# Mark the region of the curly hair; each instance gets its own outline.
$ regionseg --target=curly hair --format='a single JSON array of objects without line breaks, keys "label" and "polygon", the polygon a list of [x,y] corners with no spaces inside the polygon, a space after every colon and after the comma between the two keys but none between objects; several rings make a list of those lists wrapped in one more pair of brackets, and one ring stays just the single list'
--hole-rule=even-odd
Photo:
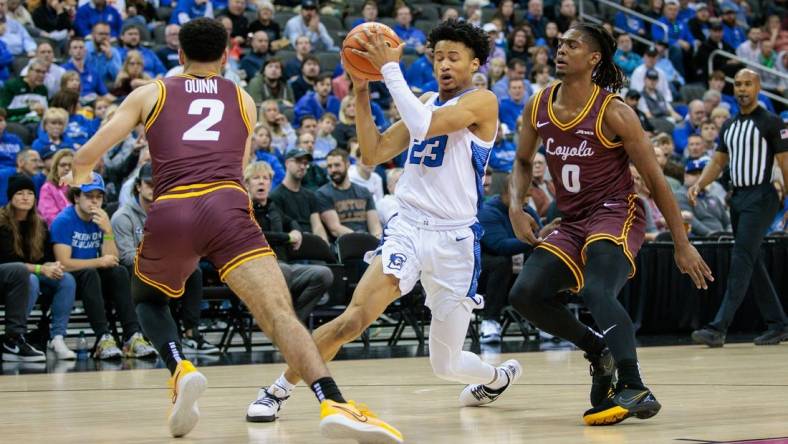
[{"label": "curly hair", "polygon": [[188,59],[198,62],[214,62],[220,60],[227,46],[228,38],[227,32],[220,21],[212,18],[201,17],[190,21],[184,25],[179,32],[179,39],[181,48]]},{"label": "curly hair", "polygon": [[487,36],[482,29],[475,26],[467,22],[452,19],[442,22],[428,34],[428,46],[434,49],[437,43],[444,40],[462,43],[473,51],[474,57],[478,59],[480,65],[485,65],[490,51],[490,44]]},{"label": "curly hair", "polygon": [[595,50],[601,52],[601,61],[593,68],[592,80],[595,84],[614,93],[619,91],[624,86],[624,75],[620,68],[614,63],[613,56],[617,48],[617,44],[614,38],[606,29],[599,25],[587,23],[578,23],[570,28],[575,29],[592,38],[596,46]]}]

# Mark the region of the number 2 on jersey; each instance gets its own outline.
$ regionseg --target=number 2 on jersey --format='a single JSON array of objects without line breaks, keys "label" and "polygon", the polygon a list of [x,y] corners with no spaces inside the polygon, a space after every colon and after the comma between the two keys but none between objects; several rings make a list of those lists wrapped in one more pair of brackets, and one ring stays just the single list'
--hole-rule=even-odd
[{"label": "number 2 on jersey", "polygon": [[210,128],[221,120],[224,112],[224,103],[216,99],[197,99],[191,102],[188,111],[188,115],[202,115],[205,108],[208,108],[208,115],[198,122],[183,134],[182,140],[193,141],[218,141],[220,135],[220,131],[210,130]]},{"label": "number 2 on jersey", "polygon": [[446,146],[448,139],[448,135],[442,135],[430,139],[424,140],[412,147],[409,157],[409,163],[414,164],[422,164],[428,167],[437,167],[442,165],[445,153]]},{"label": "number 2 on jersey", "polygon": [[565,164],[562,169],[561,176],[562,184],[566,190],[572,193],[577,193],[581,190],[580,179],[580,166],[573,164]]}]

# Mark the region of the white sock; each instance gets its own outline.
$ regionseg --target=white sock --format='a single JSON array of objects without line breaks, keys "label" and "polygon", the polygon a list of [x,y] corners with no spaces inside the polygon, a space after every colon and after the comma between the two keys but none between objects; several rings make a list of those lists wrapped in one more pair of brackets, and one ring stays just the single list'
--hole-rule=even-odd
[{"label": "white sock", "polygon": [[491,389],[497,390],[502,388],[509,383],[509,376],[507,372],[502,368],[498,367],[496,370],[496,376],[494,380],[490,383],[485,386]]},{"label": "white sock", "polygon": [[289,393],[292,392],[295,387],[295,384],[290,383],[285,377],[284,373],[283,372],[275,382],[274,384],[284,389]]}]

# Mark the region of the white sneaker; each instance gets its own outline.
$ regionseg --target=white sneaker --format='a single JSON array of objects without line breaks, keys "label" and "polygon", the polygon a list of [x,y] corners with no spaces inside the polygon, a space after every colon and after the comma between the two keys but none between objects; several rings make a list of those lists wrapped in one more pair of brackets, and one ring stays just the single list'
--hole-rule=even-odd
[{"label": "white sneaker", "polygon": [[48,344],[48,348],[53,351],[58,359],[65,360],[71,360],[76,359],[76,353],[70,350],[67,346],[62,335],[56,335],[50,340]]},{"label": "white sneaker", "polygon": [[150,343],[143,336],[140,332],[136,332],[124,343],[123,352],[124,356],[132,358],[156,357],[156,351]]},{"label": "white sneaker", "polygon": [[278,418],[280,410],[290,395],[290,392],[276,384],[269,387],[264,387],[259,390],[258,399],[249,405],[246,418],[250,422],[273,422]]},{"label": "white sneaker", "polygon": [[522,373],[522,368],[519,362],[515,360],[508,360],[498,367],[504,371],[508,379],[507,384],[498,389],[492,389],[482,384],[469,385],[464,388],[459,397],[460,404],[463,406],[479,406],[491,403],[500,397],[507,388],[517,381]]},{"label": "white sneaker", "polygon": [[94,358],[101,360],[120,358],[122,355],[121,350],[117,346],[115,339],[110,334],[106,333],[99,339],[94,355]]},{"label": "white sneaker", "polygon": [[497,321],[491,320],[483,320],[481,324],[480,335],[480,343],[482,344],[501,343],[501,325]]}]

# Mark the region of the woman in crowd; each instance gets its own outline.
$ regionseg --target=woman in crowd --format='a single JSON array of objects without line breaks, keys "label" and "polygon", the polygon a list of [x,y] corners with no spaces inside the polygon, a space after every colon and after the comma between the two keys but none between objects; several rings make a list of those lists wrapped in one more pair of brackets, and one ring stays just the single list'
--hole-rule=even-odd
[{"label": "woman in crowd", "polygon": [[507,60],[518,58],[526,62],[529,60],[529,49],[535,44],[529,25],[521,25],[509,34],[507,49]]},{"label": "woman in crowd", "polygon": [[130,94],[133,90],[150,82],[151,78],[143,71],[144,63],[142,55],[139,51],[132,50],[127,53],[126,58],[116,79],[111,94],[121,99]]},{"label": "woman in crowd", "polygon": [[504,28],[500,28],[505,35],[509,35],[517,26],[520,23],[515,14],[514,1],[512,0],[504,0],[500,2],[497,10],[493,17],[502,21]]},{"label": "woman in crowd", "polygon": [[269,164],[272,169],[272,190],[278,186],[284,178],[285,172],[282,161],[283,159],[282,155],[275,151],[271,145],[271,135],[270,131],[265,125],[258,123],[255,129],[252,140],[251,153],[252,161],[263,161]]},{"label": "woman in crowd", "polygon": [[40,192],[40,197],[38,203],[38,212],[48,227],[52,222],[58,214],[70,204],[67,197],[68,185],[60,185],[60,179],[66,175],[71,171],[74,151],[70,149],[61,149],[52,156],[52,165],[47,180],[42,186]]},{"label": "woman in crowd", "polygon": [[28,312],[33,308],[40,294],[52,300],[51,306],[52,316],[50,328],[50,339],[48,346],[59,359],[74,359],[75,355],[64,342],[69,318],[75,297],[76,284],[72,275],[64,271],[63,266],[58,262],[54,262],[46,223],[40,218],[35,210],[35,187],[31,179],[23,175],[14,175],[9,180],[7,192],[9,202],[5,207],[0,209],[0,263],[23,262],[30,272],[30,288]]},{"label": "woman in crowd", "polygon": [[295,131],[292,127],[286,116],[280,112],[278,104],[276,100],[270,99],[264,101],[261,105],[259,119],[260,123],[269,129],[271,136],[271,144],[278,153],[283,156],[287,151],[295,146],[297,139]]},{"label": "woman in crowd", "polygon": [[337,125],[333,131],[333,135],[337,142],[337,145],[341,147],[347,147],[348,140],[356,136],[355,117],[355,95],[349,94],[341,101]]},{"label": "woman in crowd", "polygon": [[50,171],[52,163],[52,156],[59,150],[66,148],[73,148],[73,142],[64,135],[69,116],[67,111],[61,108],[51,107],[44,112],[42,123],[44,131],[44,134],[39,134],[37,139],[33,141],[32,148],[39,152],[40,156],[44,160],[45,170]]}]

